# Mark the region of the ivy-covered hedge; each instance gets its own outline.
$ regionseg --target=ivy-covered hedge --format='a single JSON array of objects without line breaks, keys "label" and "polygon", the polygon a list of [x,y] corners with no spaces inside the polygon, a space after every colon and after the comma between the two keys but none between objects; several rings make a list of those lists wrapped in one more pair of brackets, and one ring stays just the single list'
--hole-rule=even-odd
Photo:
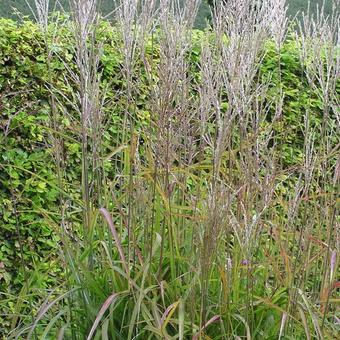
[{"label": "ivy-covered hedge", "polygon": [[50,147],[46,139],[46,135],[43,128],[49,118],[49,107],[46,83],[47,68],[44,57],[44,47],[39,42],[39,34],[36,26],[32,22],[27,22],[19,27],[15,22],[8,20],[0,20],[0,156],[1,160],[0,177],[0,219],[1,223],[0,244],[0,290],[14,292],[22,285],[24,276],[31,275],[32,268],[41,268],[41,272],[47,274],[41,279],[41,286],[46,286],[49,277],[57,274],[58,270],[55,261],[43,261],[57,250],[58,238],[44,220],[42,213],[45,210],[51,212],[55,210],[57,191],[45,183],[55,182],[54,166],[49,151]]},{"label": "ivy-covered hedge", "polygon": [[[47,85],[50,81],[43,38],[36,25],[29,21],[19,25],[15,21],[0,19],[0,226],[0,292],[14,293],[21,289],[23,283],[29,276],[33,281],[36,288],[46,288],[51,280],[55,280],[61,271],[58,256],[58,231],[45,219],[47,213],[51,216],[56,213],[58,204],[58,193],[53,152],[49,130],[51,112]],[[80,191],[79,180],[79,160],[80,144],[76,139],[63,145],[69,167],[67,178],[70,183],[68,191],[77,197]],[[63,93],[71,93],[71,89],[65,85],[65,68],[62,60],[72,60],[72,55],[68,46],[69,42],[66,38],[60,45],[51,65],[53,72],[53,86],[63,90]],[[104,61],[108,70],[114,74],[114,67],[120,60],[105,55]],[[61,129],[72,135],[72,126],[66,116],[61,122]],[[114,123],[107,138],[115,133]],[[104,72],[105,78],[109,72]],[[117,117],[118,113],[111,114]]]},{"label": "ivy-covered hedge", "polygon": [[[47,288],[50,282],[58,279],[62,274],[62,267],[59,262],[58,231],[47,215],[58,222],[58,194],[52,145],[49,131],[50,121],[49,85],[61,90],[72,97],[72,91],[65,79],[67,73],[62,60],[67,60],[72,68],[73,57],[69,39],[60,39],[58,46],[54,46],[57,52],[54,57],[51,66],[53,73],[53,84],[49,84],[50,80],[46,58],[46,51],[43,38],[36,25],[29,21],[19,24],[10,20],[0,19],[0,26],[0,271],[0,291],[7,294],[14,294],[22,289],[24,278],[33,283],[35,288]],[[281,80],[284,96],[284,117],[277,131],[282,133],[283,152],[282,161],[288,166],[301,162],[303,142],[302,126],[304,113],[308,104],[313,112],[311,124],[318,125],[321,121],[321,101],[311,93],[299,61],[299,54],[294,41],[289,41],[283,46],[281,58],[282,78],[277,77],[278,57],[273,44],[268,43],[266,56],[261,69],[262,76],[270,79],[271,83],[268,100],[275,102],[278,94],[278,84]],[[118,96],[124,89],[124,83],[120,72],[122,68],[122,60],[113,29],[107,23],[102,35],[105,46],[101,64],[103,85],[106,89],[107,103],[104,109],[111,114],[104,137],[109,145],[118,132],[115,123],[121,116],[127,104]],[[66,116],[60,123],[62,132],[73,138],[62,146],[66,156],[67,168],[68,193],[76,198],[80,196],[80,144],[73,129],[73,122]],[[142,72],[137,102],[138,109],[142,115],[147,111],[148,89]],[[203,33],[199,31],[194,39],[198,42],[191,56],[194,64],[199,58],[199,39]],[[59,101],[67,107],[66,99],[60,95]],[[60,37],[67,36],[67,28]]]}]

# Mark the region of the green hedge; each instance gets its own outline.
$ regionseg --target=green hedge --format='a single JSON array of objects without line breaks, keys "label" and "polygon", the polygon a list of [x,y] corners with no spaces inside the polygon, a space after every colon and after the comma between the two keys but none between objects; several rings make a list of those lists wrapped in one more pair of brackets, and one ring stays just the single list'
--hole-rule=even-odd
[{"label": "green hedge", "polygon": [[[33,23],[27,22],[19,27],[13,22],[9,20],[0,20],[0,108],[1,112],[0,121],[0,155],[1,159],[0,180],[0,219],[1,223],[0,246],[0,260],[2,267],[0,274],[0,283],[1,291],[15,290],[22,285],[23,278],[34,267],[41,267],[45,273],[52,275],[57,272],[57,267],[48,268],[49,262],[42,261],[52,250],[56,251],[58,239],[53,231],[45,222],[41,212],[45,210],[54,212],[57,194],[55,189],[47,186],[46,182],[55,182],[52,159],[49,152],[50,148],[42,125],[46,125],[49,115],[48,95],[46,89],[46,81],[47,69],[44,57],[44,48],[39,42],[39,34],[37,28]],[[47,285],[49,275],[46,274],[40,284]]]}]

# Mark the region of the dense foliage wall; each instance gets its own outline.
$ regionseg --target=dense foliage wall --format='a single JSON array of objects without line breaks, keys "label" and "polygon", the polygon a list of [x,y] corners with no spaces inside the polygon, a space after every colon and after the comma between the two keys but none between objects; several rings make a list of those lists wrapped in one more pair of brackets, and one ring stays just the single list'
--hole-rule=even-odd
[{"label": "dense foliage wall", "polygon": [[[59,259],[58,249],[59,233],[51,221],[59,222],[59,217],[54,215],[58,205],[58,192],[52,141],[50,118],[51,114],[49,98],[48,84],[63,91],[63,95],[72,93],[72,89],[65,84],[65,67],[64,60],[68,60],[72,66],[72,56],[69,52],[67,39],[58,45],[51,65],[47,65],[44,41],[36,25],[28,21],[20,25],[11,20],[1,19],[0,24],[0,198],[0,291],[11,294],[27,288],[22,285],[27,280],[35,287],[43,289],[51,282],[60,278],[62,264],[58,263]],[[80,169],[79,163],[80,141],[72,138],[75,121],[70,122],[66,114],[60,124],[61,129],[71,137],[68,142],[61,146],[65,155],[65,161],[69,167],[67,177],[69,183],[66,192],[76,200],[80,192]],[[106,48],[108,53],[103,56],[103,81],[110,82],[119,87],[121,82],[115,78],[115,70],[120,58],[114,50],[112,41],[108,40]],[[108,129],[108,139],[115,134],[115,125],[113,122]],[[112,119],[119,114],[119,109],[111,114]],[[54,76],[52,85],[49,70]],[[66,98],[58,98],[66,103]],[[68,107],[71,115],[75,113]],[[111,31],[106,38],[110,39]]]},{"label": "dense foliage wall", "polygon": [[28,22],[19,27],[14,22],[7,20],[0,20],[0,54],[1,58],[0,67],[0,124],[1,128],[0,141],[1,168],[0,173],[0,209],[1,223],[0,268],[1,291],[6,291],[8,287],[20,287],[25,275],[29,275],[33,265],[44,267],[43,271],[53,274],[54,269],[46,267],[47,263],[40,260],[47,255],[57,246],[57,237],[46,223],[42,215],[43,210],[53,211],[53,206],[56,200],[56,190],[46,183],[54,183],[53,166],[45,131],[43,127],[48,119],[49,115],[48,95],[46,90],[47,68],[44,57],[44,47],[39,44],[38,34],[36,26]]}]

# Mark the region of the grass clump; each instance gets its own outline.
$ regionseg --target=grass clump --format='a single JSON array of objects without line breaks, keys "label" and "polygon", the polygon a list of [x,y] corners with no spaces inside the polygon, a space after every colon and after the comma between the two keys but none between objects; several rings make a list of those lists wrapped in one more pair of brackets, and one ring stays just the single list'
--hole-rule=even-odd
[{"label": "grass clump", "polygon": [[[122,1],[113,14],[114,24],[110,25],[98,16],[96,0],[70,1],[72,11],[69,18],[58,14],[49,19],[44,0],[37,0],[36,34],[30,38],[41,50],[41,66],[45,70],[39,79],[41,95],[35,103],[40,113],[46,108],[43,122],[32,118],[27,139],[34,139],[33,128],[40,130],[48,172],[16,165],[9,151],[15,140],[20,140],[20,115],[7,109],[1,137],[7,152],[0,169],[7,190],[1,198],[10,212],[6,225],[21,247],[21,265],[23,269],[35,268],[35,274],[27,273],[18,286],[5,279],[3,328],[7,338],[110,339],[233,339],[285,339],[334,339],[339,329],[339,317],[337,307],[339,235],[339,168],[338,55],[339,13],[334,2],[333,16],[326,18],[322,11],[314,18],[306,14],[299,28],[289,30],[284,1],[268,0],[261,3],[230,0],[216,3],[211,26],[203,32],[192,30],[200,1],[188,0],[183,7],[178,1]],[[8,196],[22,207],[31,199],[35,213],[53,236],[53,247],[46,261],[59,261],[57,277],[39,286],[34,278],[39,276],[39,269],[25,258],[26,233],[22,219],[27,212],[10,205]],[[39,177],[42,197],[53,190],[54,195],[48,205],[36,205],[19,181],[26,181],[27,172],[33,181]],[[5,106],[13,103],[26,113],[16,95],[2,90]],[[37,142],[30,146],[19,144],[28,155],[37,153]],[[19,179],[12,174],[17,168]]]}]

